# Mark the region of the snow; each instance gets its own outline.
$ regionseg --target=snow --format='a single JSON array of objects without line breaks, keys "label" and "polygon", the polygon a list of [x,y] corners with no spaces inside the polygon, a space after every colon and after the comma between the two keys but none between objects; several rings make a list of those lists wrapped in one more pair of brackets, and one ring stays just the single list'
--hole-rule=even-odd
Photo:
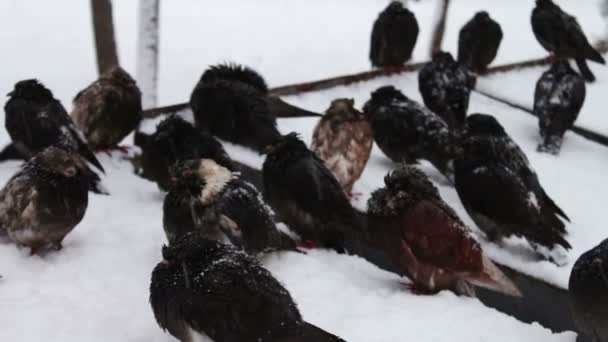
[{"label": "snow", "polygon": [[540,209],[539,207],[537,198],[534,192],[530,191],[528,194],[528,202],[531,204],[538,210]]},{"label": "snow", "polygon": [[[0,312],[3,327],[0,331],[0,340],[39,341],[173,341],[156,324],[148,302],[148,289],[151,270],[161,259],[160,248],[165,241],[162,225],[162,195],[155,185],[134,175],[130,164],[115,154],[112,158],[98,154],[107,172],[104,181],[112,196],[91,195],[89,207],[82,223],[67,236],[62,252],[50,253],[44,257],[30,257],[27,250],[19,249],[12,244],[0,244],[0,269],[3,277],[0,281],[0,301],[4,310]],[[406,280],[384,271],[357,257],[338,255],[330,251],[312,251],[305,255],[289,252],[277,253],[267,257],[265,264],[291,292],[306,319],[351,341],[400,341],[414,339],[421,341],[447,341],[464,339],[502,341],[574,341],[574,333],[554,334],[538,325],[528,325],[485,306],[475,299],[456,296],[446,291],[434,296],[414,296],[401,286]],[[0,181],[4,182],[17,170],[19,162],[7,162],[0,169]],[[473,321],[484,329],[460,329]]]},{"label": "snow", "polygon": [[[0,299],[1,341],[174,341],[157,326],[148,302],[149,273],[161,259],[160,247],[166,242],[162,226],[162,195],[155,184],[134,176],[131,165],[118,154],[98,156],[108,173],[102,178],[112,196],[91,195],[85,219],[67,237],[62,251],[38,257],[7,243],[0,244]],[[252,66],[264,75],[271,86],[317,79],[370,69],[367,57],[371,25],[378,12],[387,5],[387,0],[219,1],[161,1],[160,15],[159,106],[184,101],[206,66],[230,59]],[[537,324],[528,325],[484,305],[477,300],[443,292],[433,296],[413,296],[401,286],[407,280],[381,270],[358,257],[338,255],[330,251],[312,251],[305,255],[287,252],[270,255],[263,263],[289,289],[307,320],[352,342],[361,341],[575,341],[574,333],[555,334]],[[528,156],[547,191],[562,207],[574,222],[567,225],[573,247],[567,266],[558,268],[547,262],[537,262],[524,241],[512,239],[508,251],[484,242],[482,234],[478,236],[486,252],[497,261],[565,288],[568,274],[576,257],[605,238],[603,223],[608,218],[600,194],[607,193],[605,148],[568,132],[559,157],[535,152],[538,136],[536,119],[473,93],[469,111],[495,114]],[[5,30],[0,30],[1,46],[0,92],[8,93],[19,79],[38,77],[70,110],[72,97],[96,77],[89,2],[73,0],[46,2],[30,0],[2,0],[0,6]],[[491,15],[502,24],[505,35],[495,65],[545,55],[530,31],[529,12],[534,3],[530,0],[492,1]],[[372,89],[391,83],[419,102],[416,73],[287,98],[292,103],[323,112],[334,97],[353,97],[360,109]],[[138,0],[113,1],[120,62],[133,75],[135,67]],[[531,104],[534,84],[542,68],[479,79],[480,86]],[[578,122],[608,132],[608,120],[604,119],[599,104],[605,91],[608,69],[591,65],[599,80],[587,89],[587,101]],[[374,146],[369,164],[354,190],[365,194],[356,205],[363,210],[370,193],[381,185],[384,174],[395,166]],[[444,47],[455,52],[458,30],[477,10],[488,7],[488,0],[466,0],[466,4],[452,1]],[[559,4],[580,18],[582,27],[594,41],[605,29],[595,1],[560,0]],[[418,18],[421,30],[413,60],[428,60],[430,25],[439,0],[408,2]],[[439,188],[443,197],[473,229],[475,225],[465,213],[453,188],[425,161],[421,166]],[[281,132],[297,130],[309,144],[315,119],[286,119],[279,122]],[[250,166],[260,168],[264,157],[226,142],[228,154]],[[16,161],[0,164],[0,185],[20,167]],[[0,135],[0,145],[8,142],[8,135]]]}]

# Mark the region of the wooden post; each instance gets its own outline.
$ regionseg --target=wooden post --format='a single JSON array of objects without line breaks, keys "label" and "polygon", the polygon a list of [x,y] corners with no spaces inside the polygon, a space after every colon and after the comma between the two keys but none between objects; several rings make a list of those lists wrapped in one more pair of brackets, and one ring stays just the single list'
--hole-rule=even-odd
[{"label": "wooden post", "polygon": [[91,6],[97,59],[98,71],[100,74],[112,67],[119,65],[113,24],[112,9],[111,0],[91,0]]},{"label": "wooden post", "polygon": [[432,58],[435,53],[441,50],[444,35],[446,26],[447,16],[450,0],[443,0],[443,4],[440,4],[441,7],[438,12],[437,22],[433,32],[431,44],[430,57]]},{"label": "wooden post", "polygon": [[137,57],[136,78],[140,89],[142,93],[142,105],[144,109],[153,108],[157,105],[158,58],[159,46],[159,0],[140,0],[139,13],[139,28]]}]

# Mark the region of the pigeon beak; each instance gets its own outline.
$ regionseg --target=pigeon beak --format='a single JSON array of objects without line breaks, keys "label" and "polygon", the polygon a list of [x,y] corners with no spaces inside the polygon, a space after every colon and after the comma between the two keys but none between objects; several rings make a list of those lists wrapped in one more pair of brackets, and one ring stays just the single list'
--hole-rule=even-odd
[{"label": "pigeon beak", "polygon": [[8,97],[12,97],[14,93],[14,91],[12,91],[7,94]]}]

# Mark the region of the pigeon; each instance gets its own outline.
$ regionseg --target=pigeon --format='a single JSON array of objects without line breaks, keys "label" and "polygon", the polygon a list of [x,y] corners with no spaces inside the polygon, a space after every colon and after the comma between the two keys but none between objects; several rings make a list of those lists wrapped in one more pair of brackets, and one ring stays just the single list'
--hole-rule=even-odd
[{"label": "pigeon", "polygon": [[471,231],[441,198],[438,191],[421,170],[411,166],[404,165],[384,177],[385,186],[373,192],[368,202],[369,225],[373,227],[369,234],[374,235],[378,245],[403,272],[411,278],[415,286],[422,292],[435,292],[448,289],[460,294],[474,296],[474,286],[479,286],[514,296],[522,296],[517,288],[483,252],[479,243],[475,240]]},{"label": "pigeon", "polygon": [[586,81],[593,82],[595,77],[589,68],[586,62],[587,59],[605,65],[605,61],[601,54],[592,47],[588,41],[581,27],[575,17],[565,12],[551,0],[536,0],[536,7],[532,10],[531,22],[533,31],[536,38],[543,48],[556,56],[560,58],[574,58],[579,69]]},{"label": "pigeon", "polygon": [[390,67],[399,66],[411,59],[413,50],[417,40],[419,31],[418,23],[415,16],[411,11],[404,7],[400,1],[392,1],[379,15],[374,23],[371,35],[371,44],[369,57],[373,67]]},{"label": "pigeon", "polygon": [[163,210],[163,223],[169,242],[174,241],[186,232],[191,231],[201,231],[212,237],[215,232],[223,232],[233,244],[241,248],[251,255],[255,255],[276,250],[296,250],[296,245],[287,235],[278,230],[275,224],[272,211],[265,203],[261,195],[253,185],[241,179],[238,173],[234,173],[210,159],[199,159],[182,161],[173,166],[172,173],[175,181],[165,199]]},{"label": "pigeon", "polygon": [[503,37],[503,33],[500,25],[489,16],[488,12],[484,11],[480,11],[475,14],[473,18],[464,25],[459,32],[458,49],[458,61],[461,65],[470,70],[477,73],[483,73],[495,58]]},{"label": "pigeon", "polygon": [[560,218],[569,221],[566,215],[547,194],[542,187],[536,174],[522,151],[508,135],[496,119],[489,115],[475,114],[468,117],[466,131],[462,144],[464,152],[455,162],[455,186],[461,201],[469,215],[490,241],[500,243],[503,238],[513,236],[526,238],[538,255],[560,266],[566,263],[565,250],[572,248],[565,238],[566,232],[565,225]]},{"label": "pigeon", "polygon": [[398,90],[391,86],[383,86],[372,92],[371,97],[363,107],[363,111],[372,128],[375,142],[385,155],[395,162],[415,163],[421,159],[428,160],[444,175],[451,181],[453,178],[453,160],[459,152],[459,145],[457,141],[457,136],[451,133],[448,126],[443,119],[414,101],[408,98]]},{"label": "pigeon", "polygon": [[251,86],[264,95],[269,95],[269,90],[268,86],[262,75],[255,70],[249,67],[235,63],[230,62],[211,66],[202,74],[198,84],[209,83],[218,80],[226,80],[234,82],[243,83]]},{"label": "pigeon", "polygon": [[62,241],[80,222],[84,216],[88,205],[88,180],[85,173],[86,165],[78,154],[54,146],[50,146],[27,161],[0,191],[0,235],[5,235],[18,245],[29,247],[33,256],[48,247],[58,250],[62,249]]},{"label": "pigeon", "polygon": [[89,145],[96,150],[106,150],[114,148],[128,135],[136,129],[142,118],[142,112],[141,93],[136,83],[126,71],[119,67],[114,67],[101,75],[99,79],[78,93],[73,101],[73,108],[71,116],[77,128],[82,131]]},{"label": "pigeon", "polygon": [[569,295],[572,308],[575,325],[579,333],[590,337],[592,342],[601,342],[608,341],[608,327],[606,323],[608,316],[608,239],[603,241],[597,246],[582,254],[575,263],[570,275],[569,284]]},{"label": "pigeon", "polygon": [[101,171],[104,172],[103,167],[89,148],[81,132],[77,129],[61,103],[53,97],[53,93],[37,80],[29,79],[16,82],[13,91],[8,94],[9,98],[5,105],[5,126],[17,150],[29,159],[49,146],[55,145],[75,151]]},{"label": "pigeon", "polygon": [[193,173],[185,175],[180,174],[179,165],[185,161],[179,161],[172,165],[169,171],[171,178],[168,185],[168,191],[163,202],[163,226],[167,239],[170,243],[190,232],[196,231],[212,239],[220,240],[221,238],[218,225],[205,224],[204,220],[205,207],[200,199],[202,195],[205,184],[204,179]]},{"label": "pigeon", "polygon": [[472,81],[469,77],[465,68],[455,61],[450,53],[441,51],[434,54],[432,61],[426,64],[419,72],[418,77],[419,89],[425,105],[432,111],[437,114],[447,123],[450,128],[459,128],[464,124],[468,108]]},{"label": "pigeon", "polygon": [[351,231],[358,229],[359,219],[342,188],[334,176],[321,159],[316,156],[295,133],[290,133],[271,145],[267,150],[267,155],[263,165],[264,196],[280,218],[293,231],[300,235],[303,242],[315,244],[321,247],[333,249],[340,253],[345,253],[344,242]]},{"label": "pigeon", "polygon": [[[268,89],[264,80],[258,73],[249,68],[232,64],[213,66],[204,73],[191,94],[190,103],[194,116],[196,127],[212,134],[224,140],[250,148],[258,152],[262,153],[266,147],[281,136],[276,126],[276,117],[281,116],[307,116],[309,112],[294,107],[273,96],[269,96]],[[319,115],[312,113],[313,117]]]},{"label": "pigeon", "polygon": [[220,79],[209,83],[199,83],[193,91],[190,101],[194,116],[196,127],[229,142],[247,147],[259,152],[263,151],[263,148],[278,138],[280,134],[276,126],[276,118],[269,110],[264,99],[255,88],[243,83]]},{"label": "pigeon", "polygon": [[350,195],[354,184],[360,177],[370,156],[373,143],[373,133],[369,124],[361,112],[354,108],[354,99],[337,99],[332,101],[330,107],[319,121],[314,130],[312,139],[311,150],[321,159],[325,162],[326,167],[330,169],[346,193]]},{"label": "pigeon", "polygon": [[555,62],[548,71],[544,72],[536,84],[534,108],[534,113],[539,119],[539,125],[542,141],[539,145],[537,150],[541,152],[546,152],[557,155],[560,151],[564,135],[567,130],[572,128],[574,123],[578,116],[585,99],[586,88],[584,79],[571,68],[567,60]]},{"label": "pigeon", "polygon": [[160,327],[182,342],[191,342],[203,339],[220,342],[263,341],[290,342],[338,342],[343,340],[303,320],[296,304],[289,293],[271,274],[254,259],[232,246],[208,239],[198,233],[190,233],[183,236],[170,245],[162,248],[163,259],[154,269],[151,276],[150,293],[151,308]]},{"label": "pigeon", "polygon": [[174,113],[166,118],[157,125],[156,130],[151,136],[141,132],[136,132],[135,143],[142,148],[141,161],[141,175],[145,178],[156,182],[161,190],[168,190],[170,181],[169,169],[176,161],[200,158],[207,158],[212,159],[231,170],[235,169],[234,164],[219,141],[212,136],[196,129],[193,125]]},{"label": "pigeon", "polygon": [[292,105],[284,101],[279,97],[271,94],[266,82],[262,75],[253,69],[249,67],[235,63],[224,63],[211,66],[204,72],[199,81],[198,85],[207,84],[212,83],[217,80],[223,80],[237,83],[246,84],[256,89],[264,99],[269,110],[272,115],[277,118],[296,117],[320,117],[321,115]]}]

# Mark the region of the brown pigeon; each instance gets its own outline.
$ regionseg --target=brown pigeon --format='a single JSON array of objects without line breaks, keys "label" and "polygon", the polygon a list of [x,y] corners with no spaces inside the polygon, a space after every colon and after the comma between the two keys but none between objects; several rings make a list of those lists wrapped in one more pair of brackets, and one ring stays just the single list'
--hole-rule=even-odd
[{"label": "brown pigeon", "polygon": [[361,175],[369,158],[373,142],[373,133],[369,124],[361,112],[354,108],[354,99],[335,99],[331,104],[329,108],[314,129],[311,149],[318,157],[324,161],[327,167],[334,175],[346,193],[350,195],[354,183]]},{"label": "brown pigeon", "polygon": [[424,292],[436,292],[447,288],[459,294],[474,295],[474,286],[478,286],[514,296],[522,295],[517,288],[492,262],[483,252],[478,242],[474,239],[470,230],[459,218],[456,214],[440,197],[438,191],[421,171],[414,167],[404,165],[400,168],[389,173],[384,179],[385,187],[374,191],[368,203],[369,227],[368,233],[371,240],[376,242],[402,271],[412,279],[415,288]]},{"label": "brown pigeon", "polygon": [[79,155],[56,147],[51,146],[29,160],[8,182],[0,192],[0,235],[7,235],[9,239],[20,245],[30,247],[32,254],[37,254],[41,248],[49,246],[58,250],[62,248],[62,240],[83,219],[88,203],[88,178],[86,165]]},{"label": "brown pigeon", "polygon": [[141,93],[136,83],[126,71],[119,67],[115,67],[102,74],[100,78],[78,93],[73,102],[74,107],[71,113],[72,118],[76,126],[81,130],[91,147],[96,150],[116,148],[119,143],[137,127],[142,117]]}]

